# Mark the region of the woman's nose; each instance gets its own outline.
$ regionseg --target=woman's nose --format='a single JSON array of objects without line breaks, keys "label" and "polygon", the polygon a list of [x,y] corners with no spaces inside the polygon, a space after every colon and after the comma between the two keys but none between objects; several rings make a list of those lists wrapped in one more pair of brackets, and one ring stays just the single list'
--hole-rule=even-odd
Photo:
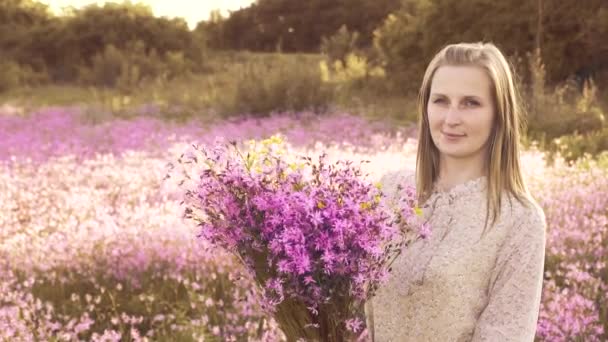
[{"label": "woman's nose", "polygon": [[446,124],[450,124],[452,125],[460,123],[460,113],[459,108],[454,107],[450,107],[447,111],[445,116],[445,120]]}]

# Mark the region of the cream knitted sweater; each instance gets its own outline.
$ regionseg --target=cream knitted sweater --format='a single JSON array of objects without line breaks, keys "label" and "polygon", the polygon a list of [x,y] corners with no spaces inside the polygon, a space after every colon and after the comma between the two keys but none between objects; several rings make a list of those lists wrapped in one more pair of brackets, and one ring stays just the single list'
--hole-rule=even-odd
[{"label": "cream knitted sweater", "polygon": [[[487,179],[482,177],[456,186],[448,191],[435,190],[422,207],[425,219],[431,224],[432,232],[430,237],[412,244],[395,260],[389,281],[377,291],[376,296],[365,306],[369,325],[375,342],[398,341],[456,341],[529,342],[534,340],[540,304],[544,267],[546,223],[544,213],[535,201],[528,208],[510,196],[503,196],[501,213],[496,224],[487,228],[485,236],[481,236],[485,216]],[[381,180],[382,190],[395,200],[397,183],[404,181],[414,184],[413,173],[404,170],[385,174]]]}]

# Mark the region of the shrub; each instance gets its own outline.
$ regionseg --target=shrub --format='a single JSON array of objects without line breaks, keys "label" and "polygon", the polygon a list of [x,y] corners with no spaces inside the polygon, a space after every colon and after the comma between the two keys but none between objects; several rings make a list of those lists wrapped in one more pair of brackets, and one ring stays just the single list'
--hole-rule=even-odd
[{"label": "shrub", "polygon": [[571,135],[566,135],[553,140],[549,150],[552,158],[558,152],[566,161],[571,162],[575,161],[587,155],[594,157],[598,156],[602,153],[608,151],[608,127],[604,127],[603,129],[583,134],[576,133]]},{"label": "shrub", "polygon": [[81,82],[98,86],[117,88],[128,91],[138,87],[145,81],[160,79],[165,80],[187,75],[194,66],[192,62],[186,59],[184,53],[168,51],[163,56],[159,56],[154,48],[148,51],[143,42],[137,41],[121,51],[113,45],[107,45],[103,52],[94,56],[91,69],[81,68],[80,78]]},{"label": "shrub", "polygon": [[[118,79],[123,73],[125,58],[122,52],[112,45],[108,45],[101,54],[98,54],[93,57],[93,62],[91,74],[86,76],[92,77],[88,80],[98,86],[113,87],[116,85]],[[83,79],[84,75],[82,75]]]},{"label": "shrub", "polygon": [[11,60],[4,61],[0,61],[0,92],[4,92],[25,85],[34,85],[44,83],[48,80],[48,75],[44,72],[34,72],[29,66],[25,66]]},{"label": "shrub", "polygon": [[386,76],[383,68],[371,64],[366,57],[357,55],[353,53],[349,53],[345,58],[345,61],[337,60],[330,64],[326,61],[321,61],[320,64],[323,81],[333,84],[336,90],[335,102],[339,105],[345,105],[350,108],[358,102],[362,101],[361,97],[363,93],[370,95],[374,98],[373,103],[378,97],[382,98],[385,93],[386,85]]},{"label": "shrub", "polygon": [[4,61],[0,63],[0,70],[3,70],[0,74],[0,93],[16,87],[20,85],[21,81],[21,69],[18,64],[12,61]]},{"label": "shrub", "polygon": [[585,81],[581,90],[573,80],[558,85],[552,90],[547,90],[544,82],[545,72],[544,66],[537,53],[529,55],[529,59],[532,82],[528,87],[527,98],[529,117],[528,133],[531,138],[538,139],[550,152],[551,157],[557,152],[561,153],[566,160],[571,161],[578,159],[587,153],[593,156],[608,149],[608,127],[606,123],[606,116],[599,103],[597,97],[598,90],[592,80]]},{"label": "shrub", "polygon": [[324,81],[343,83],[353,82],[371,77],[376,77],[385,78],[385,71],[380,67],[375,67],[368,62],[367,58],[353,53],[349,53],[344,57],[344,61],[340,60],[335,60],[333,64],[329,64],[325,61],[321,61],[321,68]]},{"label": "shrub", "polygon": [[359,38],[359,33],[355,31],[350,33],[346,25],[342,25],[338,31],[328,38],[322,36],[321,49],[322,54],[326,55],[332,64],[336,61],[340,61],[345,64],[347,55],[355,50],[358,38]]},{"label": "shrub", "polygon": [[322,80],[320,68],[308,68],[301,59],[288,57],[277,63],[265,66],[249,64],[245,65],[242,72],[235,81],[235,91],[234,96],[225,100],[220,109],[224,117],[239,114],[250,114],[256,116],[266,116],[273,112],[301,111],[310,110],[320,113],[327,111],[334,96],[334,91],[332,85]]}]

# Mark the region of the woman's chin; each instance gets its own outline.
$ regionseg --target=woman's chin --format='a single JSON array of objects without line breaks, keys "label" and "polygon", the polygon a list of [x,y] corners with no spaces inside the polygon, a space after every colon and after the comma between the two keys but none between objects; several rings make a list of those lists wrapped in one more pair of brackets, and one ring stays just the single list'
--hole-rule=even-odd
[{"label": "woman's chin", "polygon": [[440,153],[447,157],[454,158],[463,158],[469,156],[471,153],[466,149],[460,148],[462,147],[446,146],[441,146],[443,147],[439,149]]}]

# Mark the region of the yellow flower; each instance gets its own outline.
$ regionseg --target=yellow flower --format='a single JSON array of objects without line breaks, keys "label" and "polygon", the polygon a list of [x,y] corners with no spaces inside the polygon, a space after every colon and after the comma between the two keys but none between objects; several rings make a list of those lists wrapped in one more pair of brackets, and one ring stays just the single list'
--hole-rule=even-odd
[{"label": "yellow flower", "polygon": [[290,165],[289,163],[289,168],[294,171],[295,171],[299,169],[301,170],[306,166],[302,163],[291,163]]}]

